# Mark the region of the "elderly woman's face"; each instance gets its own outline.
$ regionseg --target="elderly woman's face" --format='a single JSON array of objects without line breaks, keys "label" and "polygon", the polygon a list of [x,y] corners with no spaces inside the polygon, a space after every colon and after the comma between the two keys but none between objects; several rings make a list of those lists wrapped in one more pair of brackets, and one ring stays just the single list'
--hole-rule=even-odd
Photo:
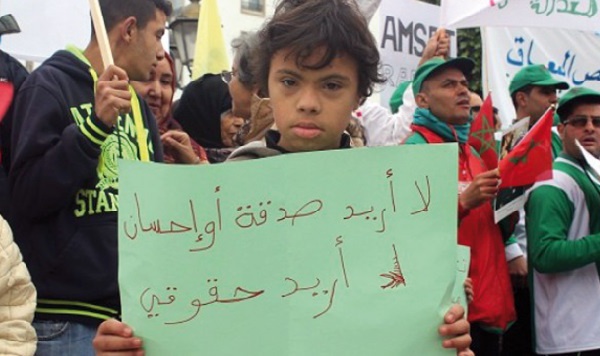
[{"label": "elderly woman's face", "polygon": [[233,64],[232,69],[232,75],[231,79],[228,84],[229,86],[229,91],[232,98],[232,111],[233,115],[240,117],[246,120],[250,118],[251,114],[251,101],[253,94],[253,90],[249,89],[245,86],[239,81],[238,72],[238,68],[239,58],[236,57]]},{"label": "elderly woman's face", "polygon": [[236,135],[240,130],[243,125],[245,120],[243,118],[235,116],[232,111],[228,111],[222,115],[221,120],[221,138],[222,142],[225,147],[234,147],[238,146],[234,139]]}]

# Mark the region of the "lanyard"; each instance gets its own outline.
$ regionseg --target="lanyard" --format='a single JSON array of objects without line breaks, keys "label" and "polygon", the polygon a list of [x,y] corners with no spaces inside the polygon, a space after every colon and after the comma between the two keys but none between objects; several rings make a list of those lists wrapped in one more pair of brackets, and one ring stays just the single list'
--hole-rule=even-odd
[{"label": "lanyard", "polygon": [[[129,90],[131,94],[131,103],[132,111],[136,133],[136,139],[140,154],[140,160],[144,162],[150,161],[147,140],[147,136],[144,127],[139,98],[131,85],[129,85]],[[94,83],[94,95],[96,92],[96,87],[98,79],[98,75],[92,67],[87,59],[78,48],[70,46],[67,49],[78,58],[90,66],[89,71]],[[121,116],[119,116],[116,127],[118,139],[120,143],[120,136],[118,132],[120,128]]]}]

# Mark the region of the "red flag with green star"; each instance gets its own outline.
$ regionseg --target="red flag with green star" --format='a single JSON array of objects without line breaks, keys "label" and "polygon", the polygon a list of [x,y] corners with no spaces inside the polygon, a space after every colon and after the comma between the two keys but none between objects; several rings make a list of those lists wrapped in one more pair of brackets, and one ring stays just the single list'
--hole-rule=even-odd
[{"label": "red flag with green star", "polygon": [[490,93],[488,94],[481,107],[479,112],[471,124],[470,133],[468,141],[469,145],[475,149],[486,165],[490,169],[495,169],[498,165],[498,157],[497,146],[494,135],[495,129],[493,114],[493,107]]},{"label": "red flag with green star", "polygon": [[525,186],[533,184],[538,181],[546,180],[552,178],[552,165],[551,132],[553,121],[554,111],[554,107],[550,107],[546,112],[534,125],[517,145],[500,161],[499,166],[501,181],[500,187],[506,187]]}]

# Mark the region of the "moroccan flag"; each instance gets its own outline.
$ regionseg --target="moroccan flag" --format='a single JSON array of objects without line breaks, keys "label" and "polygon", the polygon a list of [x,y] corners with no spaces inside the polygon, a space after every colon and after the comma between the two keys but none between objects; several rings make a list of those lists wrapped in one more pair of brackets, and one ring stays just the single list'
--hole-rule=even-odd
[{"label": "moroccan flag", "polygon": [[225,43],[222,31],[221,22],[217,0],[203,0],[199,16],[194,58],[192,72],[192,79],[196,79],[208,73],[215,74],[220,74],[222,71],[230,69],[230,63],[227,54],[227,47]]},{"label": "moroccan flag", "polygon": [[6,113],[12,102],[14,94],[14,89],[13,84],[7,81],[0,78],[0,122],[3,120]]},{"label": "moroccan flag", "polygon": [[479,112],[471,124],[470,133],[468,141],[469,145],[476,149],[482,159],[488,168],[489,169],[497,168],[498,164],[498,158],[497,147],[494,135],[495,129],[493,118],[493,107],[491,97],[492,96],[488,94],[481,107]]},{"label": "moroccan flag", "polygon": [[506,187],[525,186],[530,185],[538,181],[552,179],[552,165],[551,130],[553,122],[554,108],[552,105],[546,112],[534,125],[523,138],[499,163],[499,168],[501,179],[501,183],[500,187]]}]

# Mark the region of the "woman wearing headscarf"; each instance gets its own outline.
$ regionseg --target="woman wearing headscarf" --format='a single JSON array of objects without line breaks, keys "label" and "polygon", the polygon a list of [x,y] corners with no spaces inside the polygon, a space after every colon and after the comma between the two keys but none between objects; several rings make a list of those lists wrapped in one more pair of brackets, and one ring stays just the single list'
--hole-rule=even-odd
[{"label": "woman wearing headscarf", "polygon": [[175,90],[175,82],[176,78],[174,66],[172,59],[167,53],[164,58],[158,62],[154,72],[149,81],[132,81],[132,85],[136,91],[143,97],[150,107],[157,121],[164,152],[164,162],[169,163],[195,164],[208,163],[208,161],[205,150],[194,140],[190,138],[188,134],[183,131],[181,126],[173,117],[171,113],[172,101]]}]

